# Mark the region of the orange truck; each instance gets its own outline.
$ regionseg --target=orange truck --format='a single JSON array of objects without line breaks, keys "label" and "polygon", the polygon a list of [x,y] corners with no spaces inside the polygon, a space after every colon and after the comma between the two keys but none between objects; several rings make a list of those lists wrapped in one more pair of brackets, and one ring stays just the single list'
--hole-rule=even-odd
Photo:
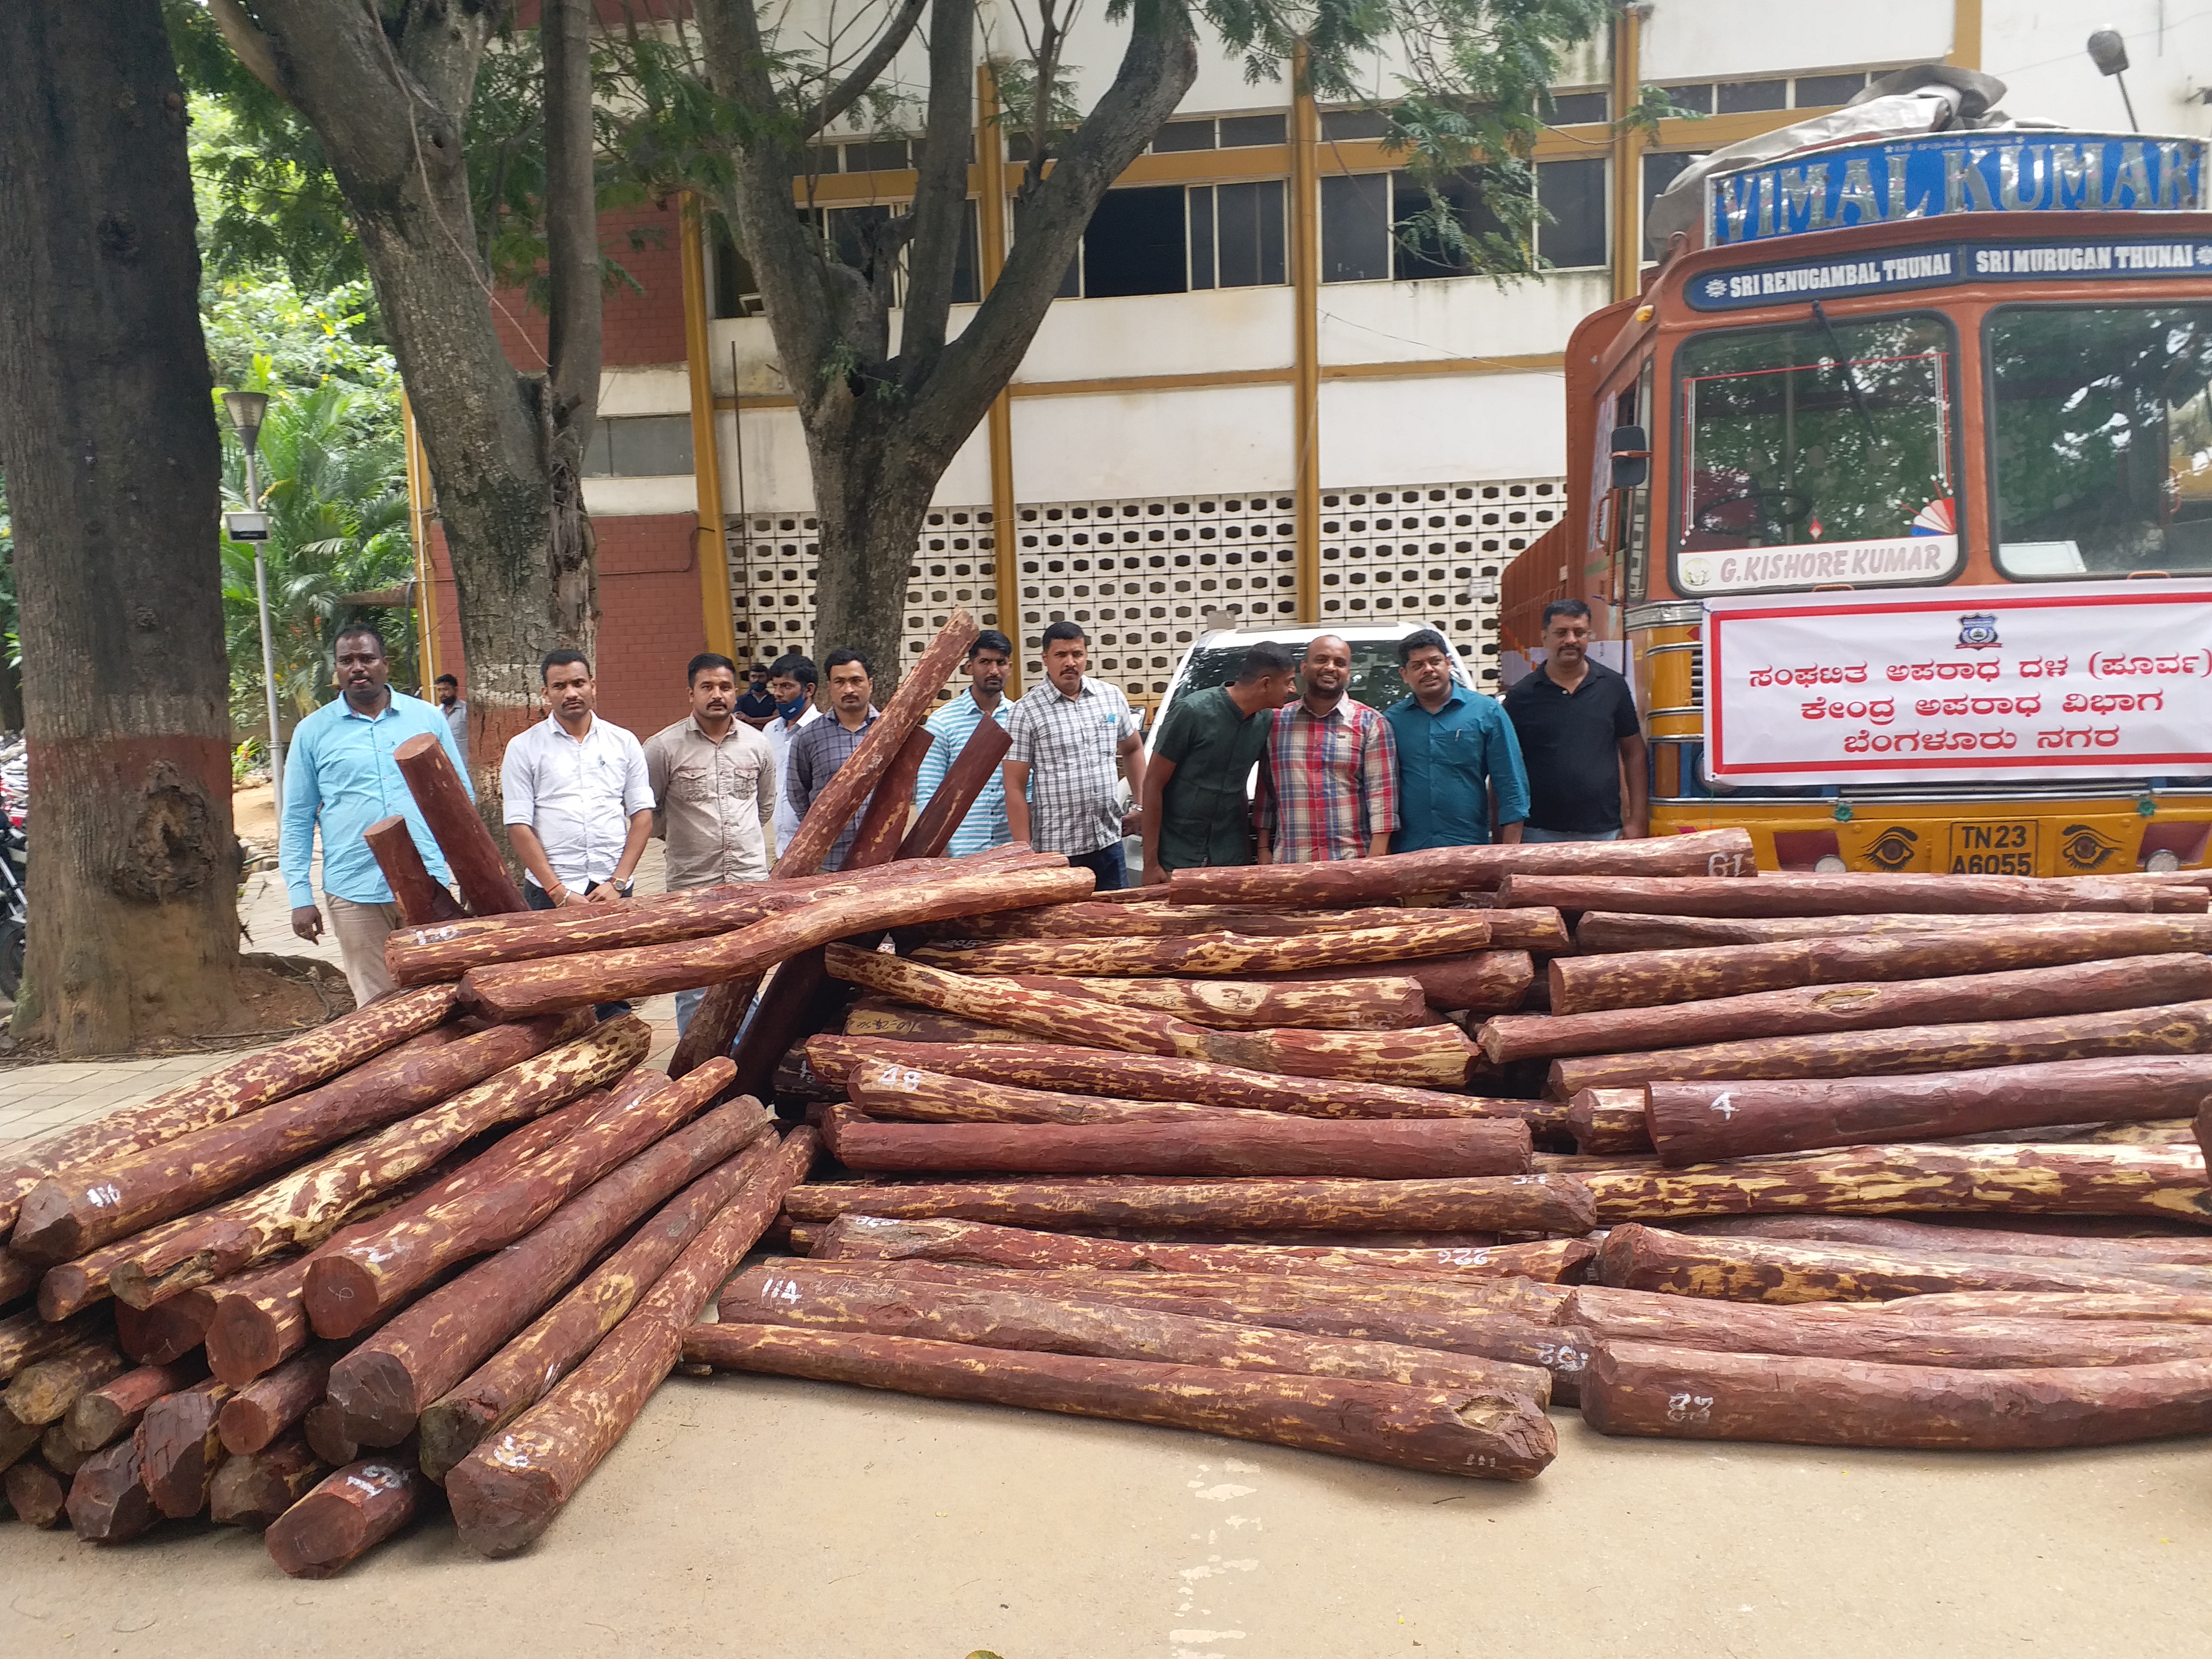
[{"label": "orange truck", "polygon": [[1545,604],[1576,597],[1634,687],[1650,755],[1651,833],[1744,826],[1765,869],[2074,874],[2203,866],[2212,833],[2212,224],[2203,139],[2015,127],[1971,88],[1877,86],[1864,103],[1704,159],[1655,204],[1651,222],[1665,249],[1638,295],[1584,319],[1565,353],[1569,510],[1504,573],[1500,630],[1508,680],[1537,662]]}]

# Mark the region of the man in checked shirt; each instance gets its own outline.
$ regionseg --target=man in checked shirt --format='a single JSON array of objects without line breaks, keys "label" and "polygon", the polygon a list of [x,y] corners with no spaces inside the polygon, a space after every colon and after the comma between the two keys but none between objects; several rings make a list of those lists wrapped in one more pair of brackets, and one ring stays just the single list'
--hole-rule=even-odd
[{"label": "man in checked shirt", "polygon": [[1071,865],[1091,870],[1097,890],[1119,890],[1127,884],[1122,841],[1137,817],[1122,812],[1115,790],[1116,769],[1127,781],[1133,799],[1141,802],[1146,764],[1138,723],[1125,696],[1116,687],[1086,676],[1087,636],[1077,623],[1060,620],[1046,628],[1041,645],[1046,683],[1031,689],[1017,702],[1007,723],[1012,743],[1001,769],[1011,838],[1042,851],[1066,854]]},{"label": "man in checked shirt", "polygon": [[1322,635],[1308,645],[1300,677],[1304,697],[1277,710],[1262,762],[1258,804],[1259,863],[1327,861],[1385,854],[1398,823],[1395,739],[1382,714],[1346,695],[1352,672],[1350,645],[1337,635]]}]

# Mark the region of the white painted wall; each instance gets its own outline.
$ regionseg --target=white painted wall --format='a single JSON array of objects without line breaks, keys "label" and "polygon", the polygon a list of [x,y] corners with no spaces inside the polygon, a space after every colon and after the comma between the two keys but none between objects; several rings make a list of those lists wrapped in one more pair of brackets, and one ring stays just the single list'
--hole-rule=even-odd
[{"label": "white painted wall", "polygon": [[1983,62],[1989,71],[2008,83],[2005,108],[2018,115],[2043,117],[2094,130],[2126,131],[2127,117],[2118,87],[2099,74],[2086,52],[2086,39],[2093,30],[2112,27],[2124,36],[2131,64],[2124,77],[2138,118],[2146,131],[2198,135],[2212,134],[2212,110],[2190,96],[2212,85],[2212,11],[2170,0],[2063,0],[2008,3],[1985,8]]},{"label": "white painted wall", "polygon": [[1040,501],[1163,495],[1185,491],[1231,491],[1287,488],[1293,480],[1291,389],[1286,384],[1143,395],[1014,399],[1012,406],[1013,458],[1018,500]]},{"label": "white painted wall", "polygon": [[601,416],[618,417],[689,413],[690,392],[688,368],[680,363],[665,366],[629,366],[604,370],[598,411]]},{"label": "white painted wall", "polygon": [[1324,284],[1320,288],[1320,345],[1323,364],[1399,362],[1429,358],[1524,355],[1562,350],[1573,327],[1583,316],[1610,301],[1610,277],[1605,271],[1559,273],[1526,280],[1501,289],[1487,280],[1465,279]]},{"label": "white painted wall", "polygon": [[[1947,0],[1855,0],[1850,4],[1811,3],[1811,0],[1655,0],[1641,33],[1641,65],[1645,82],[1745,78],[1870,64],[1942,60],[1952,48],[1953,9]],[[2002,11],[2006,0],[1998,0],[1985,11]]]},{"label": "white painted wall", "polygon": [[1482,479],[1556,477],[1565,470],[1560,374],[1525,374],[1393,381],[1368,380],[1323,382],[1321,405],[1322,487],[1326,489]]},{"label": "white painted wall", "polygon": [[601,517],[647,516],[696,513],[697,505],[696,485],[692,475],[635,477],[594,477],[583,479],[582,492],[586,512]]},{"label": "white painted wall", "polygon": [[1181,374],[1201,369],[1288,368],[1295,361],[1295,325],[1291,292],[1286,286],[1057,302],[1052,307],[1015,379],[1019,382],[1130,375]]}]

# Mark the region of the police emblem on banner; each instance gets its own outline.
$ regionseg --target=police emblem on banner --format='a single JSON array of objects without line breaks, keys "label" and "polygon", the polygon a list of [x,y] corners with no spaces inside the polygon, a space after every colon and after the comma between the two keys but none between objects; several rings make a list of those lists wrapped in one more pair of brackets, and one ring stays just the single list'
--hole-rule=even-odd
[{"label": "police emblem on banner", "polygon": [[1956,648],[1976,650],[1999,647],[2000,642],[1996,616],[1991,613],[1975,613],[1960,617],[1960,635]]}]

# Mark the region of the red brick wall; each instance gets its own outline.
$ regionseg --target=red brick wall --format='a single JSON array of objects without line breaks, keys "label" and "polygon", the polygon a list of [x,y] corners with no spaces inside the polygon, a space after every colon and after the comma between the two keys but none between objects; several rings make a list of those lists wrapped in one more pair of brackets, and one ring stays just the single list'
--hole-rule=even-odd
[{"label": "red brick wall", "polygon": [[[684,514],[649,517],[600,517],[592,521],[598,541],[601,615],[595,670],[600,714],[643,738],[681,716],[685,708],[684,668],[691,656],[707,648],[702,615],[700,578],[690,550],[696,516]],[[441,532],[432,538],[436,574],[437,668],[467,678],[460,642],[454,586]]]},{"label": "red brick wall", "polygon": [[[605,292],[603,301],[604,363],[607,368],[679,364],[685,361],[679,214],[672,202],[666,208],[650,205],[604,213],[599,221],[600,246],[630,277]],[[500,289],[494,307],[501,337],[510,361],[526,371],[542,370],[545,363],[545,318],[531,307],[520,290]]]}]

